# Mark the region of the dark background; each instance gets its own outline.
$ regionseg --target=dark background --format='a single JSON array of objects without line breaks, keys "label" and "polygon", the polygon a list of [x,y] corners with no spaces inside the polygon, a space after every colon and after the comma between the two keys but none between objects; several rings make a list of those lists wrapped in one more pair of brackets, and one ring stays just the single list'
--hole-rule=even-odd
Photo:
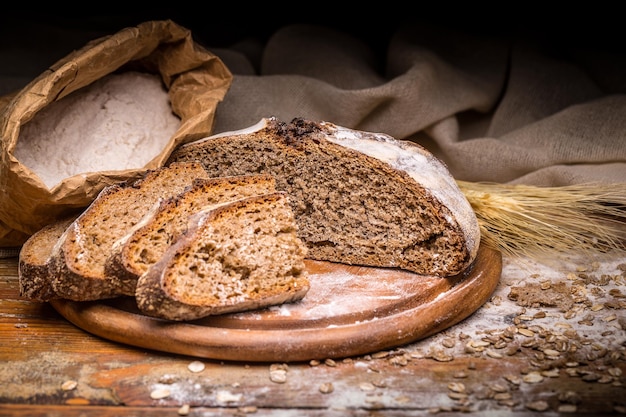
[{"label": "dark background", "polygon": [[[387,2],[383,1],[373,4],[362,2],[347,5],[343,3],[302,3],[285,4],[256,2],[251,5],[235,3],[172,3],[175,7],[143,7],[131,6],[132,11],[125,11],[129,4],[120,5],[92,3],[77,9],[58,2],[56,7],[35,5],[22,7],[18,4],[0,14],[0,51],[11,51],[15,56],[33,55],[35,66],[53,62],[97,36],[115,33],[122,28],[150,20],[170,19],[191,30],[194,40],[208,47],[227,47],[243,39],[252,38],[265,42],[280,27],[294,23],[308,23],[330,27],[356,35],[384,57],[384,52],[391,35],[400,25],[435,25],[454,30],[516,40],[521,39],[533,41],[554,49],[585,48],[621,53],[626,50],[626,18],[617,3],[583,3],[579,6],[556,6],[548,2],[534,4],[527,2],[520,3],[504,2],[489,5],[473,4],[461,6],[453,3]],[[1,67],[10,67],[11,62],[0,62]],[[37,75],[45,66],[32,70]],[[86,13],[82,8],[96,9]]]}]

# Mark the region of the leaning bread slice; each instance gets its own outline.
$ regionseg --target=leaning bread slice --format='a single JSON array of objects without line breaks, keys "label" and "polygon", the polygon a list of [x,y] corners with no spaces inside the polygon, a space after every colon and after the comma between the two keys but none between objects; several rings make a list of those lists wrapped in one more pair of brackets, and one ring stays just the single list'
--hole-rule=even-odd
[{"label": "leaning bread slice", "polygon": [[66,229],[74,220],[78,216],[70,216],[47,225],[30,236],[22,246],[19,253],[18,260],[18,275],[20,296],[33,301],[48,301],[57,297],[53,289],[51,279],[49,268],[50,258],[55,245]]},{"label": "leaning bread slice", "polygon": [[463,272],[474,260],[478,250],[480,231],[474,211],[443,162],[416,143],[397,140],[387,135],[353,130],[327,123],[297,119],[287,124],[274,118],[264,118],[256,125],[240,131],[223,133],[182,145],[171,154],[168,163],[187,161],[201,161],[211,176],[236,175],[264,172],[275,176],[277,189],[288,193],[299,228],[299,235],[308,247],[308,256],[312,259],[380,267],[395,267],[426,275],[449,276]]},{"label": "leaning bread slice", "polygon": [[274,178],[268,175],[246,175],[246,176],[207,178],[193,180],[192,185],[179,194],[171,198],[163,200],[156,208],[145,215],[132,231],[118,242],[106,267],[109,274],[136,280],[153,264],[159,260],[167,248],[186,230],[188,217],[198,211],[207,206],[255,195],[268,194],[276,191]]},{"label": "leaning bread slice", "polygon": [[160,200],[178,194],[191,184],[195,178],[208,178],[207,173],[199,163],[188,162],[148,171],[144,177],[133,182],[125,182],[109,186],[103,189],[90,205],[67,229],[53,249],[51,260],[51,269],[52,283],[55,293],[62,298],[78,301],[94,300],[134,294],[136,281],[105,273],[105,263],[111,254],[113,244],[123,236]]},{"label": "leaning bread slice", "polygon": [[177,321],[198,319],[210,315],[249,310],[301,300],[310,288],[305,263],[306,247],[297,236],[297,227],[285,193],[275,193],[258,196],[254,196],[212,207],[192,215],[188,229],[138,281],[136,291],[136,299],[139,309],[147,315]]}]

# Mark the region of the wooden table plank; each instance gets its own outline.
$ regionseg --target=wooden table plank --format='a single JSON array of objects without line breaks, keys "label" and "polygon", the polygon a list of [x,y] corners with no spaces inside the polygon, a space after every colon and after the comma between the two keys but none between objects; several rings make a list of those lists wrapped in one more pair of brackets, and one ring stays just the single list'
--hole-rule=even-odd
[{"label": "wooden table plank", "polygon": [[[255,412],[270,416],[281,416],[291,410],[305,416],[342,415],[349,409],[354,416],[383,412],[390,416],[420,415],[437,412],[439,416],[480,415],[487,411],[516,416],[534,415],[534,411],[572,411],[571,415],[607,415],[626,411],[623,385],[626,366],[624,348],[609,346],[609,338],[624,340],[624,331],[614,326],[607,329],[607,349],[602,350],[602,340],[573,344],[578,349],[557,360],[548,360],[539,348],[547,336],[538,334],[534,339],[516,334],[506,348],[496,349],[491,341],[488,355],[477,339],[452,329],[430,339],[387,351],[357,357],[309,363],[245,363],[200,359],[205,367],[201,372],[192,372],[188,366],[198,358],[140,349],[105,340],[87,333],[68,323],[46,303],[30,302],[19,297],[16,259],[1,259],[0,267],[0,388],[0,415],[80,415],[110,416],[115,415],[175,415],[181,406],[188,404],[194,413],[215,413],[222,410],[228,416]],[[284,369],[285,381],[272,381],[273,367]],[[162,399],[151,399],[151,393],[166,389],[170,394]],[[69,381],[76,381],[76,387],[67,391],[62,385]],[[614,313],[623,318],[618,296]],[[497,299],[485,306],[486,313],[497,305]],[[504,338],[501,331],[491,338]],[[577,365],[565,362],[578,358]]]}]

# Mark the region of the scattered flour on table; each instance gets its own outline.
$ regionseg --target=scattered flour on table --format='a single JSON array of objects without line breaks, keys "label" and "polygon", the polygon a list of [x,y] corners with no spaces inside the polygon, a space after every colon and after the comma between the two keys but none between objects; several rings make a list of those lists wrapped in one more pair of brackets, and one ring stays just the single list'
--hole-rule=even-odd
[{"label": "scattered flour on table", "polygon": [[82,173],[112,170],[140,169],[161,152],[180,125],[180,119],[172,112],[168,94],[157,75],[138,72],[127,72],[120,74],[111,74],[47,106],[37,113],[32,120],[23,125],[13,155],[24,165],[31,169],[50,189],[66,178]]},{"label": "scattered flour on table", "polygon": [[[303,299],[295,303],[287,303],[276,306],[269,307],[269,310],[280,316],[296,316],[308,319],[321,319],[352,314],[357,315],[364,311],[373,311],[406,299],[413,294],[415,277],[411,274],[398,274],[395,270],[375,270],[376,275],[372,277],[363,277],[343,270],[312,274],[310,278],[311,284],[309,292]],[[345,302],[348,297],[350,302]],[[250,312],[244,313],[250,315]]]}]

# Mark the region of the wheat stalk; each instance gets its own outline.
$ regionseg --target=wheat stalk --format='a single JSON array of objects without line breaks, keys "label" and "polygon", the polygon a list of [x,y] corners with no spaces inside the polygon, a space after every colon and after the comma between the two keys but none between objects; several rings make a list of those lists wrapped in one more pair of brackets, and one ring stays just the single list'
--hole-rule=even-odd
[{"label": "wheat stalk", "polygon": [[568,253],[590,254],[588,253],[626,252],[626,183],[614,184],[584,184],[556,187],[546,187],[478,182],[456,181],[475,211],[481,228],[481,243],[499,250],[504,254],[517,257],[528,257],[537,259],[558,256]]}]

